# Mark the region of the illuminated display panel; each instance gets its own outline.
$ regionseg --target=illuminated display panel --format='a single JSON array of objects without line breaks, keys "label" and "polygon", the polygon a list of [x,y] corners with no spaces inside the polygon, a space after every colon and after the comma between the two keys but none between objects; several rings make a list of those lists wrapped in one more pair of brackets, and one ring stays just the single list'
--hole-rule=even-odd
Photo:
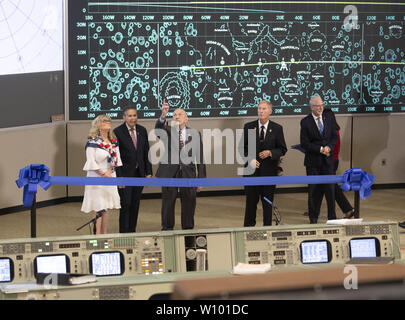
[{"label": "illuminated display panel", "polygon": [[2,0],[0,14],[0,75],[5,75],[59,71],[64,69],[63,55],[64,41],[64,0],[26,0],[22,1]]},{"label": "illuminated display panel", "polygon": [[45,255],[37,256],[34,260],[34,274],[43,273],[61,273],[65,274],[70,272],[70,263],[69,259],[67,255],[62,254],[60,255]]},{"label": "illuminated display panel", "polygon": [[69,72],[70,120],[94,119],[99,114],[106,113],[114,119],[122,119],[122,109],[130,103],[138,108],[138,118],[157,118],[164,98],[172,108],[185,108],[189,117],[241,117],[257,115],[257,103],[263,98],[272,101],[274,115],[309,114],[308,102],[311,96],[317,94],[322,95],[325,105],[337,113],[405,112],[405,40],[403,28],[405,17],[402,13],[405,6],[386,2],[355,3],[355,5],[312,1],[293,3],[286,1],[231,1],[192,2],[149,1],[145,2],[123,1],[100,2],[83,0],[69,1]]},{"label": "illuminated display panel", "polygon": [[378,239],[374,238],[357,238],[355,239],[351,239],[349,243],[350,251],[350,257],[353,258],[374,258],[380,256],[380,245]]},{"label": "illuminated display panel", "polygon": [[326,240],[317,240],[315,241],[305,241],[301,242],[300,246],[301,256],[301,261],[303,264],[320,263],[327,263],[331,261],[331,252],[330,243]]},{"label": "illuminated display panel", "polygon": [[14,276],[14,266],[13,261],[9,258],[0,258],[0,283],[9,282],[10,282],[13,280]]},{"label": "illuminated display panel", "polygon": [[97,276],[111,276],[122,275],[124,272],[124,257],[121,252],[115,251],[117,252],[100,252],[91,254],[90,259],[90,273]]}]

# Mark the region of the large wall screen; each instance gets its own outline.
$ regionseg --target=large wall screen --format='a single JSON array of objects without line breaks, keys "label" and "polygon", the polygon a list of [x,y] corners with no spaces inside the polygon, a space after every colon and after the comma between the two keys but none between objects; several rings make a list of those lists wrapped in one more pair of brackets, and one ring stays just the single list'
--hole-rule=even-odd
[{"label": "large wall screen", "polygon": [[51,122],[52,115],[59,115],[64,113],[64,26],[65,0],[0,0],[0,108],[2,112],[0,119],[0,129],[5,128],[46,123]]},{"label": "large wall screen", "polygon": [[272,101],[275,115],[308,114],[308,101],[313,94],[321,94],[326,105],[338,113],[405,112],[405,6],[387,2],[356,2],[352,4],[333,2],[246,1],[242,2],[228,1],[139,2],[113,1],[102,2],[82,0],[69,1],[69,70],[70,120],[92,119],[101,113],[107,113],[113,118],[121,118],[123,108],[129,104],[136,105],[139,118],[153,118],[160,115],[159,108],[165,98],[172,108],[185,108],[191,117],[222,117],[255,115],[258,102],[263,98]]}]

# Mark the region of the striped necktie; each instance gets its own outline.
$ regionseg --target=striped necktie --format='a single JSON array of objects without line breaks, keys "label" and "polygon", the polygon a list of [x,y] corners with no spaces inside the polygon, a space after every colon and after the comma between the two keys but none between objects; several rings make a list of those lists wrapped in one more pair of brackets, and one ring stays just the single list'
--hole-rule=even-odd
[{"label": "striped necktie", "polygon": [[319,117],[317,119],[320,133],[322,136],[324,128],[324,127],[321,121],[321,117]]}]

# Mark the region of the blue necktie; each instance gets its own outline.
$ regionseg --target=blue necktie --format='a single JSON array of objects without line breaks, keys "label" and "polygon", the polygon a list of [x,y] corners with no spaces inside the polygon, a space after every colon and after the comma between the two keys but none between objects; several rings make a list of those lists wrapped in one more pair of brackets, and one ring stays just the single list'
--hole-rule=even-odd
[{"label": "blue necktie", "polygon": [[322,136],[324,128],[322,123],[321,121],[321,117],[318,117],[317,119],[320,133]]}]

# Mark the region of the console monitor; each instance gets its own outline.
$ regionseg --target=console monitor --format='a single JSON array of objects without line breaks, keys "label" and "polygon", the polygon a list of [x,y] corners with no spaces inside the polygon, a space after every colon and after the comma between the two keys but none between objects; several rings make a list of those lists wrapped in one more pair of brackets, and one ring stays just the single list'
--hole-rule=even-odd
[{"label": "console monitor", "polygon": [[0,283],[10,282],[13,280],[14,276],[14,266],[13,261],[9,258],[0,258]]},{"label": "console monitor", "polygon": [[377,238],[370,237],[372,238],[357,238],[351,239],[349,243],[350,253],[350,257],[353,258],[372,258],[379,257],[380,255],[380,244]]},{"label": "console monitor", "polygon": [[38,273],[70,273],[70,262],[68,256],[64,254],[58,254],[56,255],[45,255],[37,256],[34,260],[34,272],[35,278]]},{"label": "console monitor", "polygon": [[124,257],[122,253],[118,251],[112,252],[97,252],[90,255],[89,263],[90,267],[90,273],[97,276],[115,276],[124,274],[125,266],[124,261]]},{"label": "console monitor", "polygon": [[322,263],[327,263],[331,261],[331,246],[328,240],[314,240],[312,241],[305,241],[301,242],[300,246],[301,256],[301,261],[303,264]]}]

